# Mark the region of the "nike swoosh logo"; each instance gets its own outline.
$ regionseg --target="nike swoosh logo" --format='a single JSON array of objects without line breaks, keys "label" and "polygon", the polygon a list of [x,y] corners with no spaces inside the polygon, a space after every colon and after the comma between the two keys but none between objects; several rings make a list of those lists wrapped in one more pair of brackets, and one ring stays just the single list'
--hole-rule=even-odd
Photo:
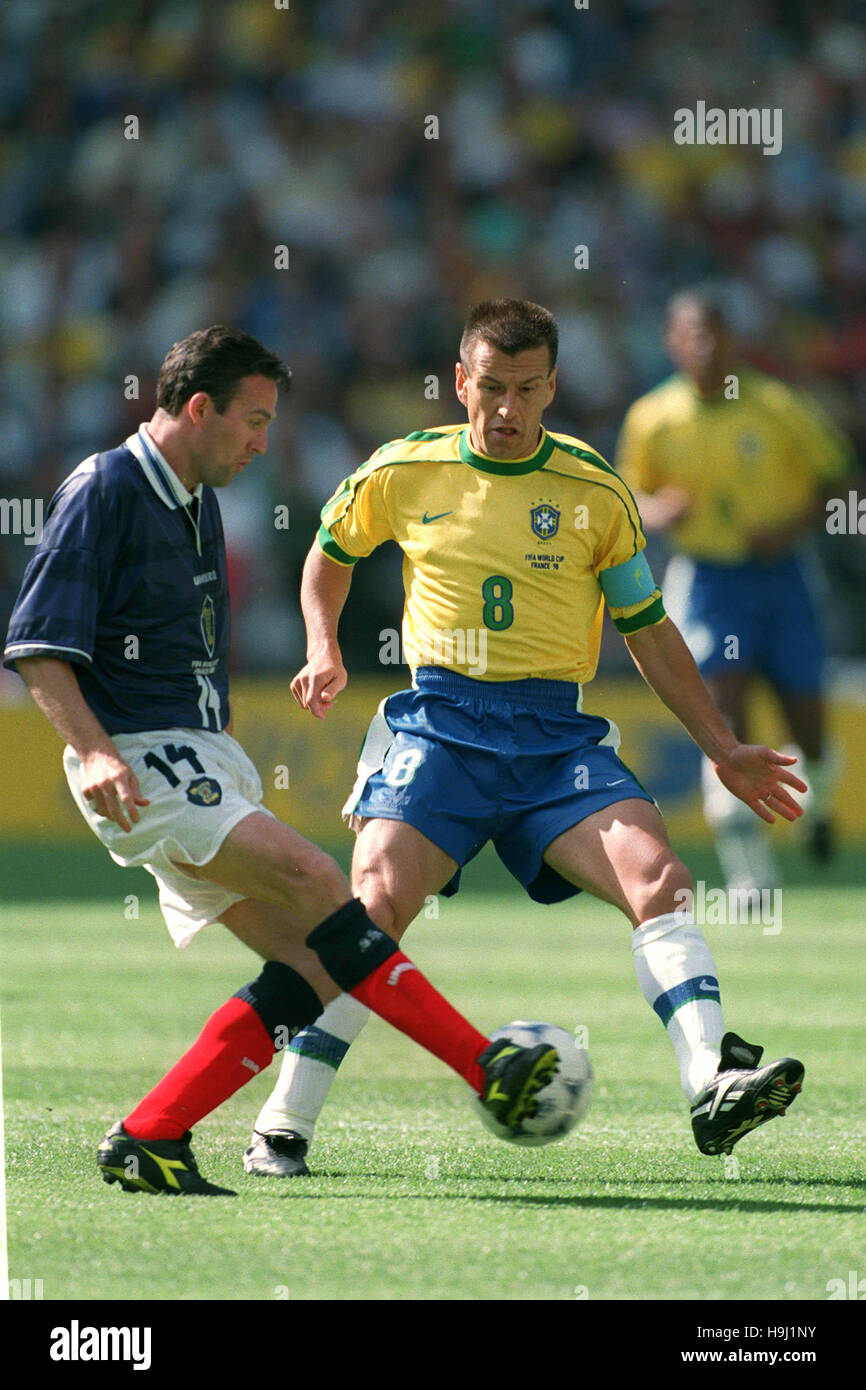
[{"label": "nike swoosh logo", "polygon": [[425,512],[422,518],[422,524],[427,524],[451,514],[451,511],[447,511],[433,516],[429,516],[426,511]]},{"label": "nike swoosh logo", "polygon": [[717,986],[703,978],[699,983],[698,987],[701,991],[708,992],[717,992]]},{"label": "nike swoosh logo", "polygon": [[607,781],[605,785],[608,787],[612,787],[623,783],[627,780],[624,778],[622,779],[618,779],[614,781]]}]

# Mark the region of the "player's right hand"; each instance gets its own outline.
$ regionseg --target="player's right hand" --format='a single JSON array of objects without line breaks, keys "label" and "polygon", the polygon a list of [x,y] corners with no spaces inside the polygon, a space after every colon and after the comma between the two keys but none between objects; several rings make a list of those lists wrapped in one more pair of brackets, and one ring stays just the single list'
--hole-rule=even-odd
[{"label": "player's right hand", "polygon": [[790,793],[788,787],[804,795],[808,790],[807,784],[787,769],[798,760],[795,756],[781,753],[766,746],[737,744],[724,760],[712,763],[722,784],[769,824],[775,823],[776,814],[791,822],[803,815],[803,807]]},{"label": "player's right hand", "polygon": [[340,692],[347,684],[347,673],[338,654],[331,651],[327,654],[313,655],[291,681],[292,694],[301,707],[309,710],[316,718],[323,719]]},{"label": "player's right hand", "polygon": [[119,756],[100,751],[83,758],[82,764],[81,791],[96,813],[114,822],[125,832],[131,832],[131,823],[137,823],[140,818],[138,807],[150,805],[149,800],[142,796],[138,781],[133,771]]}]

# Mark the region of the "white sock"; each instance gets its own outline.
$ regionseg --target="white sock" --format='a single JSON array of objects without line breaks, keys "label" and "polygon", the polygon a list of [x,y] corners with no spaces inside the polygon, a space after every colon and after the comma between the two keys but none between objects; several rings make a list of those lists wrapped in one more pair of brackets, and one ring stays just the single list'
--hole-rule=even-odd
[{"label": "white sock", "polygon": [[635,929],[632,935],[632,950],[638,981],[645,998],[664,1024],[678,1060],[682,1089],[691,1102],[718,1069],[724,1028],[716,966],[708,946],[692,914],[678,911],[651,919]]},{"label": "white sock", "polygon": [[350,995],[342,994],[328,1005],[316,1021],[298,1033],[285,1050],[280,1073],[275,1086],[259,1114],[253,1128],[261,1134],[294,1131],[309,1141],[312,1137],[317,1119],[324,1105],[337,1070],[348,1050],[370,1016],[370,1011]]}]

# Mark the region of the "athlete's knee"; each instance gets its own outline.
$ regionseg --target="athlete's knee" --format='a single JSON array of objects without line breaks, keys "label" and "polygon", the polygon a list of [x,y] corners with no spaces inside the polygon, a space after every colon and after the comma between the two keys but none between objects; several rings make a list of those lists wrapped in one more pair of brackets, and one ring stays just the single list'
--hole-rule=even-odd
[{"label": "athlete's knee", "polygon": [[336,907],[347,901],[347,882],[345,876],[334,859],[315,845],[309,844],[302,852],[281,865],[281,871],[293,894],[315,891],[317,897],[325,895],[334,897]]},{"label": "athlete's knee", "polygon": [[687,866],[667,847],[659,847],[658,853],[648,858],[642,866],[643,871],[632,893],[632,906],[638,922],[681,909],[684,903],[692,900],[693,888],[692,878]]},{"label": "athlete's knee", "polygon": [[301,860],[301,870],[306,876],[319,882],[338,882],[345,883],[345,876],[334,859],[328,854],[317,846],[311,845],[304,853]]},{"label": "athlete's knee", "polygon": [[391,887],[380,866],[365,865],[355,863],[352,873],[352,893],[363,902],[369,916],[378,927],[397,940],[409,924],[396,890]]}]

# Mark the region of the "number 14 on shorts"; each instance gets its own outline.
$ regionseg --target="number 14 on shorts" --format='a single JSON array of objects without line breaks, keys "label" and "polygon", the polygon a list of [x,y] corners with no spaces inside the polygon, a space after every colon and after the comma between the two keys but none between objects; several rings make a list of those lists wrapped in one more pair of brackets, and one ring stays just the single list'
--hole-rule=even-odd
[{"label": "number 14 on shorts", "polygon": [[147,753],[143,760],[145,765],[161,773],[173,789],[180,785],[181,778],[176,775],[169,764],[175,765],[181,762],[187,762],[195,774],[204,774],[205,770],[200,761],[194,749],[188,745],[178,745],[172,743],[161,745],[168,763],[152,751]]},{"label": "number 14 on shorts", "polygon": [[207,807],[218,805],[222,802],[222,789],[220,783],[212,777],[205,775],[205,770],[194,748],[187,744],[179,745],[168,743],[161,746],[166,760],[150,750],[143,759],[145,765],[160,773],[172,789],[179,787],[182,779],[173,771],[173,765],[185,762],[198,776],[189,782],[186,788],[186,799],[194,804]]}]

